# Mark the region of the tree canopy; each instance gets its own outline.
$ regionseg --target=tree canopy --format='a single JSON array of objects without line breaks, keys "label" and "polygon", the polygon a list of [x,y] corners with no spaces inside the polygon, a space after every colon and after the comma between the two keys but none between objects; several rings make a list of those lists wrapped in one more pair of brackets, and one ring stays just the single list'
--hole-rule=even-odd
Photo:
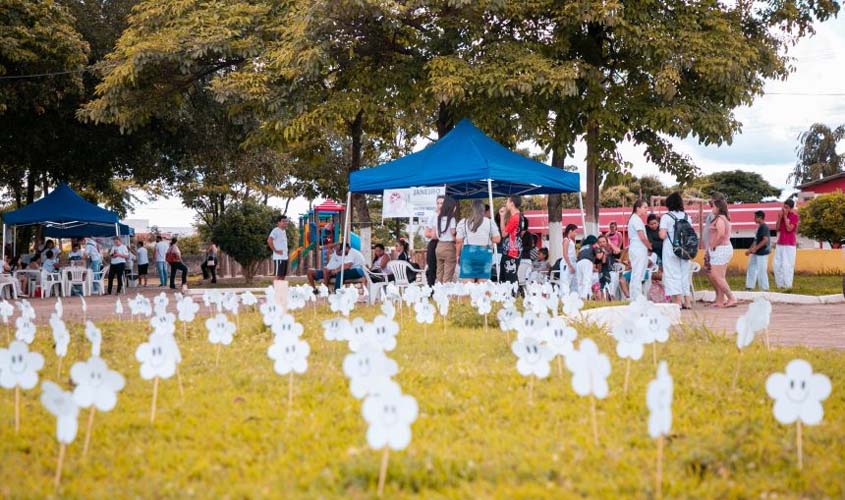
[{"label": "tree canopy", "polygon": [[799,208],[800,221],[799,232],[803,235],[814,240],[828,242],[832,244],[845,242],[845,202],[845,193],[837,192],[819,196],[809,201]]},{"label": "tree canopy", "polygon": [[701,177],[692,183],[692,187],[698,188],[706,197],[715,192],[723,193],[729,203],[758,203],[766,199],[780,196],[781,190],[768,183],[760,174],[739,170],[717,172]]},{"label": "tree canopy", "polygon": [[808,130],[801,133],[798,138],[799,144],[796,148],[798,160],[794,169],[788,178],[796,184],[801,184],[821,179],[821,178],[845,171],[845,154],[837,153],[837,146],[845,137],[845,125],[841,125],[835,128],[819,123],[814,123]]}]

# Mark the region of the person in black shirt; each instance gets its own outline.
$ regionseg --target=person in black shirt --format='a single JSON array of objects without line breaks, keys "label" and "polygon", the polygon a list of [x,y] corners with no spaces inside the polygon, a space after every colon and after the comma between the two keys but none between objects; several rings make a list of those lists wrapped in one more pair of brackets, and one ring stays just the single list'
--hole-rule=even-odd
[{"label": "person in black shirt", "polygon": [[652,252],[657,255],[657,262],[660,262],[662,253],[663,241],[659,235],[659,217],[655,214],[649,214],[647,218],[646,234],[652,247]]},{"label": "person in black shirt", "polygon": [[746,288],[751,291],[759,284],[760,288],[765,291],[769,289],[768,276],[768,256],[770,252],[770,228],[765,222],[765,213],[759,210],[755,212],[755,221],[758,225],[754,242],[748,250],[744,254],[749,257],[746,276]]}]

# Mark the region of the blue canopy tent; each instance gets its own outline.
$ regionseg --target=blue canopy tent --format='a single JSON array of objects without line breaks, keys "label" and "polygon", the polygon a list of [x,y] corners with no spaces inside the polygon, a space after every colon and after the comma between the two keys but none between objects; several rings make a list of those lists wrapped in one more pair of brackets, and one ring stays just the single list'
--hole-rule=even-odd
[{"label": "blue canopy tent", "polygon": [[[488,198],[491,208],[493,197],[577,192],[581,203],[580,177],[578,173],[561,170],[531,159],[510,150],[487,136],[470,121],[464,118],[445,136],[425,149],[379,166],[352,172],[349,177],[349,190],[347,206],[351,206],[352,193],[381,194],[386,189],[391,189],[445,185],[447,194],[457,198]],[[347,211],[344,232],[344,244],[349,231],[350,211]]]},{"label": "blue canopy tent", "polygon": [[5,257],[6,226],[14,226],[41,225],[45,226],[45,234],[49,236],[69,237],[83,231],[85,236],[131,235],[127,225],[125,232],[121,231],[118,217],[116,213],[100,207],[86,200],[80,196],[66,184],[61,183],[51,192],[39,200],[17,210],[3,214],[3,253]]}]

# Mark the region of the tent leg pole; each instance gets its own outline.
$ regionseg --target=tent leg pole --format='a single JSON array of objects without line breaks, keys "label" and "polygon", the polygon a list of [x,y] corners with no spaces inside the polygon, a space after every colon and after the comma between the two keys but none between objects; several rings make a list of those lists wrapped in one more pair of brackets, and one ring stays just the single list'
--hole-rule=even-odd
[{"label": "tent leg pole", "polygon": [[3,223],[2,232],[3,230],[2,237],[2,256],[3,262],[5,262],[5,258],[6,240],[6,225],[7,224]]},{"label": "tent leg pole", "polygon": [[[347,200],[343,235],[342,240],[341,252],[342,258],[342,263],[345,256],[345,248],[349,237],[350,225],[351,209],[352,211],[351,203],[351,199],[352,195],[351,191],[348,193]],[[343,287],[344,279],[344,275],[345,265],[341,265],[340,282],[341,287]]]},{"label": "tent leg pole", "polygon": [[586,218],[583,202],[583,197],[582,193],[579,188],[578,195],[579,207],[582,220],[582,229],[584,237],[588,236],[587,235]]},{"label": "tent leg pole", "polygon": [[[495,208],[493,204],[492,187],[492,179],[488,178],[487,180],[488,200],[490,208],[491,224],[493,220],[493,215],[495,212]],[[493,244],[493,262],[495,266],[497,258],[498,250],[498,245]],[[500,266],[496,265],[495,271],[496,269],[497,283],[499,280],[499,272]],[[500,235],[502,230],[499,227]]]},{"label": "tent leg pole", "polygon": [[17,226],[13,226],[12,245],[12,255],[13,257],[17,255],[16,250],[16,244],[17,246],[16,238],[16,234]]}]

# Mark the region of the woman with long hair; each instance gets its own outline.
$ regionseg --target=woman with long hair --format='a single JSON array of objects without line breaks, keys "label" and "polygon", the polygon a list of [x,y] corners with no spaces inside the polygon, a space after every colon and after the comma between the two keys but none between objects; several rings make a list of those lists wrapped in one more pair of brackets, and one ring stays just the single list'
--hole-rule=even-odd
[{"label": "woman with long hair", "polygon": [[566,291],[566,285],[571,292],[577,289],[577,273],[576,269],[577,259],[576,239],[577,229],[577,225],[573,224],[569,224],[564,228],[563,235],[563,256],[560,263],[560,279],[561,287]]},{"label": "woman with long hair", "polygon": [[642,286],[648,264],[648,254],[652,249],[646,232],[646,228],[643,219],[646,215],[648,211],[648,204],[644,199],[639,199],[634,204],[632,213],[628,221],[627,227],[629,236],[628,254],[631,266],[630,291],[630,299],[634,300],[642,294]]},{"label": "woman with long hair", "polygon": [[733,254],[733,248],[730,241],[731,225],[727,204],[724,199],[716,199],[711,202],[712,213],[714,217],[709,229],[710,233],[708,241],[711,270],[708,277],[715,290],[716,298],[712,307],[718,308],[725,307],[735,307],[737,302],[726,279],[727,266]]},{"label": "woman with long hair", "polygon": [[456,230],[457,249],[459,268],[459,278],[468,282],[476,282],[485,281],[490,278],[493,258],[492,246],[498,243],[501,239],[499,229],[491,219],[485,216],[486,208],[482,200],[474,200],[471,204],[471,215],[458,223]]},{"label": "woman with long hair", "polygon": [[659,226],[660,230],[660,236],[664,241],[662,252],[663,270],[663,284],[666,294],[671,297],[673,302],[679,304],[685,309],[691,309],[690,262],[675,255],[673,244],[675,233],[675,225],[678,220],[689,220],[689,216],[685,213],[683,198],[679,192],[673,192],[666,198],[665,203],[668,212],[661,217]]},{"label": "woman with long hair", "polygon": [[447,196],[444,201],[440,211],[435,229],[436,237],[438,240],[435,253],[437,258],[436,267],[436,281],[442,283],[448,283],[454,281],[455,269],[457,260],[455,240],[458,210],[457,202],[452,196]]},{"label": "woman with long hair", "polygon": [[522,218],[520,210],[521,206],[521,199],[517,196],[511,196],[506,199],[505,207],[501,214],[504,225],[502,233],[503,243],[503,252],[500,263],[499,281],[516,283],[518,280],[518,269],[522,251],[522,241],[520,234],[522,226],[521,223]]}]

